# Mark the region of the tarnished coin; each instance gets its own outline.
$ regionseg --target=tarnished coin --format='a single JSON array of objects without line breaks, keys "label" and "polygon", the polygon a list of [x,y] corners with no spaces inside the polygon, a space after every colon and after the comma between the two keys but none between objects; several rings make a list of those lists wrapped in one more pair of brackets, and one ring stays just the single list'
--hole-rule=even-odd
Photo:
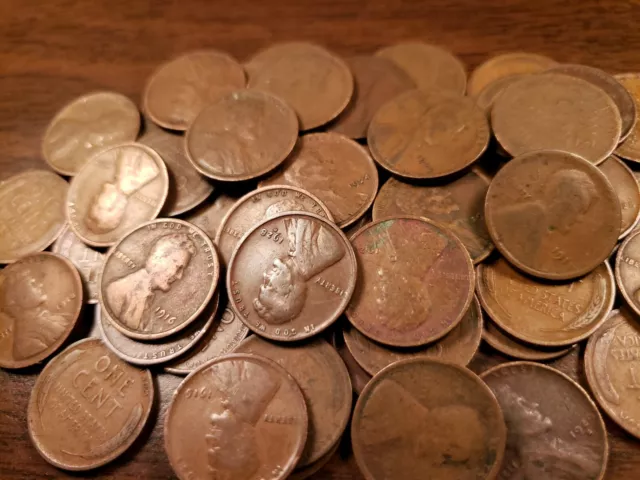
[{"label": "tarnished coin", "polygon": [[525,76],[508,87],[496,100],[491,111],[491,125],[496,138],[502,148],[512,156],[517,156],[541,150],[560,150],[576,154],[596,165],[604,161],[617,146],[621,132],[621,119],[619,111],[612,99],[600,88],[585,80],[567,75],[555,73],[545,73]]},{"label": "tarnished coin", "polygon": [[506,77],[500,78],[487,85],[474,96],[475,100],[477,104],[485,113],[489,118],[490,116],[491,110],[495,101],[504,91],[507,87],[522,78],[522,75],[513,75]]},{"label": "tarnished coin", "polygon": [[271,176],[262,182],[259,186],[272,185],[289,185],[296,186],[308,191],[318,197],[330,211],[336,224],[342,228],[348,226],[362,216],[372,204],[377,192],[378,184],[378,176],[376,167],[367,150],[354,141],[341,135],[330,133],[319,133],[302,136],[298,141],[294,150],[282,167]]},{"label": "tarnished coin", "polygon": [[498,250],[513,264],[529,274],[552,280],[564,280],[578,277],[591,271],[606,259],[614,247],[621,230],[621,209],[616,193],[604,174],[597,168],[577,156],[567,152],[553,151],[541,151],[520,156],[507,163],[494,178],[486,195],[485,216],[488,230]]},{"label": "tarnished coin", "polygon": [[334,348],[321,338],[317,338],[310,342],[298,345],[276,344],[253,335],[241,343],[236,350],[237,353],[248,353],[262,356],[277,362],[294,378],[301,390],[306,401],[309,420],[309,430],[306,444],[296,469],[309,466],[326,455],[339,440],[347,425],[351,413],[352,389],[348,372],[342,360]]},{"label": "tarnished coin", "polygon": [[460,239],[467,249],[474,263],[478,263],[487,257],[493,249],[493,244],[487,231],[484,216],[484,203],[490,180],[478,170],[474,168],[463,176],[449,183],[437,185],[416,185],[403,182],[392,177],[383,186],[377,196],[373,206],[373,219],[377,220],[381,218],[406,215],[421,216],[437,222],[448,228]]},{"label": "tarnished coin", "polygon": [[[618,147],[615,151],[616,155],[620,156],[630,161],[636,162],[640,162],[640,122],[636,122],[628,136]],[[629,73],[625,74],[618,74],[613,77],[622,84],[625,89],[629,92],[633,99],[637,112],[640,111],[640,73]]]},{"label": "tarnished coin", "polygon": [[78,319],[82,307],[83,293],[81,280],[78,272],[69,260],[61,256],[47,252],[43,252],[24,257],[18,261],[0,270],[0,368],[23,368],[42,361],[58,349],[70,335]]},{"label": "tarnished coin", "polygon": [[126,96],[112,92],[94,92],[75,99],[56,114],[50,123],[43,137],[42,150],[44,158],[53,169],[62,174],[72,176],[78,173],[90,158],[102,150],[122,143],[135,141],[140,128],[140,114],[135,104]]},{"label": "tarnished coin", "polygon": [[140,434],[149,417],[153,402],[154,388],[151,373],[129,365],[107,349],[100,339],[84,339],[68,347],[48,364],[37,379],[29,401],[28,410],[28,429],[33,444],[45,460],[59,468],[78,471],[87,470],[106,464],[125,452]]},{"label": "tarnished coin", "polygon": [[65,202],[68,190],[68,183],[52,172],[41,170],[32,170],[18,174],[0,182],[0,263],[11,263],[24,256],[42,251],[50,245],[60,234],[65,226]]},{"label": "tarnished coin", "polygon": [[615,269],[615,279],[619,290],[626,302],[636,314],[640,315],[640,231],[634,231],[625,240],[619,248],[616,258]]},{"label": "tarnished coin", "polygon": [[220,270],[217,254],[211,240],[202,230],[184,221],[176,219],[160,219],[143,224],[129,233],[110,249],[106,256],[99,282],[99,298],[107,319],[119,330],[129,337],[142,340],[155,340],[169,336],[185,328],[197,318],[211,300],[218,281]]},{"label": "tarnished coin", "polygon": [[222,221],[227,213],[240,197],[226,193],[222,193],[217,189],[213,201],[208,201],[183,216],[184,219],[202,229],[211,239],[215,239],[218,233]]},{"label": "tarnished coin", "polygon": [[417,179],[438,178],[460,171],[474,162],[486,150],[490,137],[490,128],[485,114],[471,98],[448,93],[412,90],[394,98],[379,109],[370,123],[367,136],[368,144],[374,159],[385,169],[400,176]]},{"label": "tarnished coin", "polygon": [[308,419],[304,397],[292,376],[273,361],[256,355],[232,354],[208,363],[189,375],[176,390],[165,419],[164,431],[165,447],[171,465],[180,479],[203,478],[258,480],[262,479],[283,480],[291,473],[302,453],[307,439]]},{"label": "tarnished coin", "polygon": [[227,288],[233,310],[252,331],[266,338],[283,341],[295,341],[313,336],[331,325],[343,312],[352,296],[356,281],[357,271],[356,258],[350,243],[339,228],[329,221],[313,213],[284,213],[263,221],[247,232],[236,248],[227,270]]},{"label": "tarnished coin", "polygon": [[370,381],[357,401],[351,425],[351,438],[356,461],[365,478],[371,480],[396,478],[406,480],[441,479],[494,479],[504,454],[507,433],[503,417],[495,397],[484,383],[472,372],[462,367],[425,358],[415,358],[398,362],[384,369]]},{"label": "tarnished coin", "polygon": [[637,222],[640,215],[640,186],[634,174],[624,162],[612,155],[600,165],[598,167],[605,175],[611,184],[618,198],[621,210],[621,232],[619,238],[622,238],[629,234]]},{"label": "tarnished coin", "polygon": [[186,130],[204,106],[231,91],[244,87],[246,82],[244,70],[238,62],[226,53],[213,50],[207,50],[187,53],[160,66],[150,78],[143,93],[143,110],[157,125],[174,130]]},{"label": "tarnished coin", "polygon": [[324,455],[318,460],[312,464],[302,468],[298,468],[287,477],[288,480],[304,480],[311,477],[321,470],[324,466],[328,464],[329,462],[339,449],[341,442],[342,441],[338,440],[329,452]]},{"label": "tarnished coin", "polygon": [[126,233],[140,224],[153,219],[159,214],[167,198],[169,181],[167,169],[160,156],[149,147],[135,143],[116,146],[102,152],[92,158],[72,180],[68,193],[66,211],[70,227],[81,240],[92,246],[103,247],[112,245]]},{"label": "tarnished coin", "polygon": [[[362,368],[352,355],[345,343],[343,335],[339,329],[334,329],[331,338],[332,344],[344,362],[350,377],[354,393],[360,395],[367,383],[371,380],[372,376]],[[343,323],[348,321],[343,319]]]},{"label": "tarnished coin", "polygon": [[494,393],[501,407],[508,430],[507,444],[502,467],[497,477],[501,479],[564,479],[568,478],[602,480],[605,473],[609,450],[605,425],[595,405],[583,388],[561,372],[541,364],[526,362],[511,362],[494,367],[480,376]]},{"label": "tarnished coin", "polygon": [[358,260],[358,280],[353,297],[346,312],[349,321],[361,332],[373,340],[390,346],[403,347],[421,346],[439,339],[456,327],[465,315],[473,298],[475,274],[470,257],[460,240],[446,229],[423,218],[406,216],[372,222],[350,238]]}]

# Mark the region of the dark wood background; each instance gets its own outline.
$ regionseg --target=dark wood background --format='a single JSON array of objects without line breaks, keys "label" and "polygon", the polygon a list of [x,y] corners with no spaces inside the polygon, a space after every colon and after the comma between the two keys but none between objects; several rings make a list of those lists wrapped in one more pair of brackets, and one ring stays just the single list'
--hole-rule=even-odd
[{"label": "dark wood background", "polygon": [[[242,60],[271,42],[302,39],[318,42],[343,55],[371,52],[385,45],[407,39],[419,39],[445,46],[463,58],[470,70],[489,55],[519,49],[548,55],[561,62],[587,63],[613,72],[640,71],[640,0],[289,0],[196,0],[0,0],[0,180],[25,168],[45,167],[40,154],[40,140],[48,121],[57,110],[74,97],[95,89],[110,89],[124,93],[139,103],[141,89],[152,70],[162,61],[190,49],[209,47],[224,50]],[[170,376],[159,376],[160,401],[151,427],[127,454],[115,462],[90,474],[66,474],[48,465],[32,447],[27,433],[25,413],[29,395],[39,368],[17,374],[0,370],[0,480],[18,479],[65,478],[161,479],[174,477],[163,450],[161,425],[164,405],[179,380]],[[612,437],[608,479],[640,478],[640,444],[606,420]],[[313,478],[342,479],[360,478],[346,441],[332,461]],[[580,357],[576,351],[554,364],[584,383]],[[504,360],[485,346],[472,365],[477,372]]]}]

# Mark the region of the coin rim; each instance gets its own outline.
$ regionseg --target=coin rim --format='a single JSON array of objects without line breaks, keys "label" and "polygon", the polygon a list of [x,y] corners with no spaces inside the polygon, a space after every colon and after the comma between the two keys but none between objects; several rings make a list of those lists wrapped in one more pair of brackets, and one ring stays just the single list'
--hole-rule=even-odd
[{"label": "coin rim", "polygon": [[[638,187],[636,192],[637,196],[638,203],[636,207],[637,212],[633,221],[629,227],[620,233],[618,240],[621,240],[630,234],[636,226],[640,218],[640,183],[631,169],[625,162],[614,153],[598,166],[601,167],[607,160],[612,159],[616,163],[633,179],[634,183]],[[622,215],[621,217],[621,225],[622,223]],[[614,189],[615,192],[615,186]]]},{"label": "coin rim", "polygon": [[[628,141],[635,131],[636,137],[640,133],[640,129],[638,129],[638,121],[636,121],[636,125],[631,130],[625,141],[621,141],[616,147],[613,153],[617,156],[629,161],[636,163],[640,163],[640,147],[636,147],[635,149],[629,149],[625,150],[625,144],[627,139]],[[640,112],[638,112],[638,103],[640,103],[640,98],[639,96],[636,102],[636,98],[620,80],[632,79],[640,83],[640,73],[629,72],[625,73],[619,73],[612,76],[625,87],[623,88],[628,91],[634,100],[634,105],[635,103],[637,112],[636,120],[640,116]],[[630,150],[631,154],[628,154]]]},{"label": "coin rim", "polygon": [[640,307],[636,306],[628,292],[621,275],[621,263],[623,263],[622,256],[628,244],[640,234],[640,230],[637,230],[629,235],[622,243],[619,247],[616,253],[615,266],[615,282],[626,304],[635,314],[640,315]]}]

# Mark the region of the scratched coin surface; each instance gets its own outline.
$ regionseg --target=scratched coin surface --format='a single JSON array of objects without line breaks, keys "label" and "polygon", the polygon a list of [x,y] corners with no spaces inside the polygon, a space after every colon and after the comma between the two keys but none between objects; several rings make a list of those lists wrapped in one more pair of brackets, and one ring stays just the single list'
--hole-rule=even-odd
[{"label": "scratched coin surface", "polygon": [[13,262],[24,256],[42,251],[54,242],[65,227],[65,202],[69,186],[64,180],[54,173],[43,170],[30,170],[10,177],[0,183],[0,264]]},{"label": "scratched coin surface", "polygon": [[598,167],[605,175],[613,187],[617,195],[619,201],[621,212],[621,230],[619,238],[622,238],[629,234],[637,222],[640,215],[640,186],[633,172],[623,161],[612,155],[603,162]]},{"label": "scratched coin surface", "polygon": [[608,457],[607,433],[602,418],[595,405],[583,388],[561,372],[541,364],[526,362],[511,362],[494,367],[480,376],[494,393],[503,412],[508,434],[503,464],[497,478],[505,480],[528,479],[584,479],[603,480]]},{"label": "scratched coin surface", "polygon": [[355,287],[357,271],[356,258],[350,243],[338,227],[323,217],[310,213],[284,213],[263,221],[247,232],[236,248],[227,270],[227,288],[233,310],[252,331],[266,338],[282,341],[295,341],[310,337],[327,328],[342,314],[352,296]]},{"label": "scratched coin surface", "polygon": [[221,96],[231,91],[245,87],[246,81],[244,70],[238,62],[226,53],[213,50],[205,50],[187,53],[162,65],[153,73],[146,86],[142,96],[143,108],[146,114],[158,125],[173,130],[186,130],[204,106],[216,100]]},{"label": "scratched coin surface", "polygon": [[369,382],[357,401],[351,425],[351,438],[356,462],[367,480],[396,478],[405,480],[440,479],[475,480],[496,478],[504,453],[507,433],[504,420],[496,399],[487,386],[472,372],[462,367],[425,358],[414,358],[398,362],[384,369]]},{"label": "scratched coin surface", "polygon": [[376,167],[367,150],[354,141],[336,133],[317,133],[303,136],[299,139],[294,150],[282,167],[267,179],[261,182],[259,186],[272,185],[290,185],[299,187],[317,196],[328,209],[337,225],[343,228],[357,221],[370,207],[376,195],[378,186],[378,176]]},{"label": "scratched coin surface", "polygon": [[212,298],[219,276],[220,268],[216,251],[210,238],[198,228],[184,221],[175,219],[159,219],[141,225],[123,238],[107,253],[99,282],[100,303],[108,320],[120,331],[131,338],[143,340],[156,340],[177,333],[196,320]]},{"label": "scratched coin surface", "polygon": [[[640,122],[636,122],[626,139],[619,145],[615,151],[616,155],[634,162],[640,162]],[[633,99],[637,111],[640,111],[640,73],[628,73],[624,74],[618,74],[613,77],[622,84],[625,89],[629,92]]]},{"label": "scratched coin surface", "polygon": [[400,176],[417,179],[439,178],[460,171],[474,162],[487,148],[490,137],[490,130],[487,117],[471,98],[449,93],[436,91],[411,90],[396,97],[381,107],[374,116],[369,126],[367,137],[369,147],[373,157],[380,166]]},{"label": "scratched coin surface", "polygon": [[[334,329],[331,338],[332,344],[344,362],[350,377],[353,390],[356,395],[360,395],[367,383],[371,380],[372,376],[361,367],[349,350],[344,341],[344,337],[342,333],[339,329]],[[342,323],[348,322],[343,318]]]},{"label": "scratched coin surface", "polygon": [[154,219],[160,213],[168,194],[169,179],[167,169],[161,157],[149,147],[135,143],[129,143],[116,146],[102,152],[92,158],[72,180],[67,197],[66,213],[70,227],[79,238],[89,245],[97,247],[111,246],[126,233],[142,223]]},{"label": "scratched coin surface", "polygon": [[164,429],[165,449],[172,467],[180,479],[203,478],[258,480],[264,479],[283,480],[292,472],[303,451],[307,439],[308,419],[305,399],[293,377],[275,362],[261,356],[245,354],[232,354],[205,364],[186,378],[175,392],[165,419]]},{"label": "scratched coin surface", "polygon": [[541,151],[520,156],[507,163],[495,176],[487,193],[485,207],[485,218],[488,230],[497,248],[512,264],[529,274],[551,280],[565,280],[578,277],[591,271],[603,262],[613,250],[621,230],[621,209],[616,193],[604,174],[597,168],[577,156],[567,152],[553,151]]},{"label": "scratched coin surface", "polygon": [[151,373],[129,365],[114,354],[98,339],[85,339],[71,345],[49,363],[37,379],[29,401],[27,414],[29,434],[34,445],[44,459],[59,468],[78,471],[87,470],[106,464],[125,452],[140,434],[148,419],[153,404],[154,388]]},{"label": "scratched coin surface", "polygon": [[202,229],[211,239],[215,239],[223,219],[227,213],[240,197],[226,192],[222,192],[217,188],[212,201],[207,201],[185,214],[182,218]]},{"label": "scratched coin surface", "polygon": [[623,297],[626,302],[636,314],[640,315],[640,231],[634,231],[622,244],[619,248],[616,256],[615,271],[615,277],[618,288]]},{"label": "scratched coin surface", "polygon": [[53,169],[64,175],[72,176],[78,173],[87,161],[101,150],[123,143],[135,141],[140,128],[140,114],[135,104],[126,96],[113,92],[94,92],[74,100],[57,113],[47,128],[43,138],[42,149],[44,158]]}]

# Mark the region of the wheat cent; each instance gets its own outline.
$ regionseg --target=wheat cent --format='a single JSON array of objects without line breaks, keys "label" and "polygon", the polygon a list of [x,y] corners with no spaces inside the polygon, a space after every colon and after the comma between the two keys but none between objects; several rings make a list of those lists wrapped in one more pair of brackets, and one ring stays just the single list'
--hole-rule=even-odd
[{"label": "wheat cent", "polygon": [[626,302],[636,314],[640,315],[640,231],[636,230],[626,238],[619,248],[616,256],[615,271],[615,279],[619,290]]},{"label": "wheat cent", "polygon": [[351,425],[351,438],[356,461],[366,480],[397,478],[409,480],[429,478],[465,480],[494,479],[499,470],[504,453],[507,434],[503,417],[495,397],[484,383],[472,372],[462,367],[425,358],[414,358],[395,363],[379,372],[367,385],[357,401]]},{"label": "wheat cent", "polygon": [[[619,145],[615,151],[616,155],[624,158],[629,161],[640,162],[640,123],[636,122],[626,139]],[[640,74],[636,73],[628,73],[624,74],[618,74],[613,77],[622,84],[625,89],[629,92],[633,99],[637,111],[640,111]]]},{"label": "wheat cent", "polygon": [[617,195],[621,210],[621,230],[619,238],[623,238],[630,233],[640,216],[640,186],[633,172],[623,161],[612,155],[600,165],[598,167],[605,175],[613,187]]},{"label": "wheat cent", "polygon": [[51,167],[59,173],[70,176],[77,174],[87,161],[101,150],[123,143],[135,141],[140,129],[140,114],[135,104],[126,96],[113,92],[94,92],[75,99],[56,114],[48,126],[43,138],[42,149],[44,158]]},{"label": "wheat cent", "polygon": [[485,206],[485,217],[488,230],[497,248],[512,264],[531,275],[552,280],[564,280],[576,278],[589,272],[606,260],[613,249],[621,232],[621,209],[616,193],[604,174],[597,168],[577,156],[567,152],[553,151],[541,151],[520,156],[510,161],[497,173],[488,189]]},{"label": "wheat cent", "polygon": [[263,479],[282,480],[292,472],[303,451],[307,438],[308,420],[305,399],[293,377],[274,361],[256,355],[232,354],[206,364],[189,375],[176,390],[165,419],[164,429],[165,449],[172,467],[180,479],[207,478],[258,480]]},{"label": "wheat cent", "polygon": [[500,365],[483,373],[481,377],[494,393],[502,410],[508,431],[507,443],[502,468],[497,477],[505,480],[526,478],[537,479],[558,479],[573,478],[602,480],[605,473],[609,450],[605,426],[597,408],[584,389],[564,374],[552,368],[537,363],[523,362],[513,362]]},{"label": "wheat cent", "polygon": [[240,197],[236,195],[216,190],[213,200],[204,202],[204,203],[192,210],[181,218],[195,225],[203,230],[211,239],[215,239],[217,235],[222,221],[227,213]]}]

